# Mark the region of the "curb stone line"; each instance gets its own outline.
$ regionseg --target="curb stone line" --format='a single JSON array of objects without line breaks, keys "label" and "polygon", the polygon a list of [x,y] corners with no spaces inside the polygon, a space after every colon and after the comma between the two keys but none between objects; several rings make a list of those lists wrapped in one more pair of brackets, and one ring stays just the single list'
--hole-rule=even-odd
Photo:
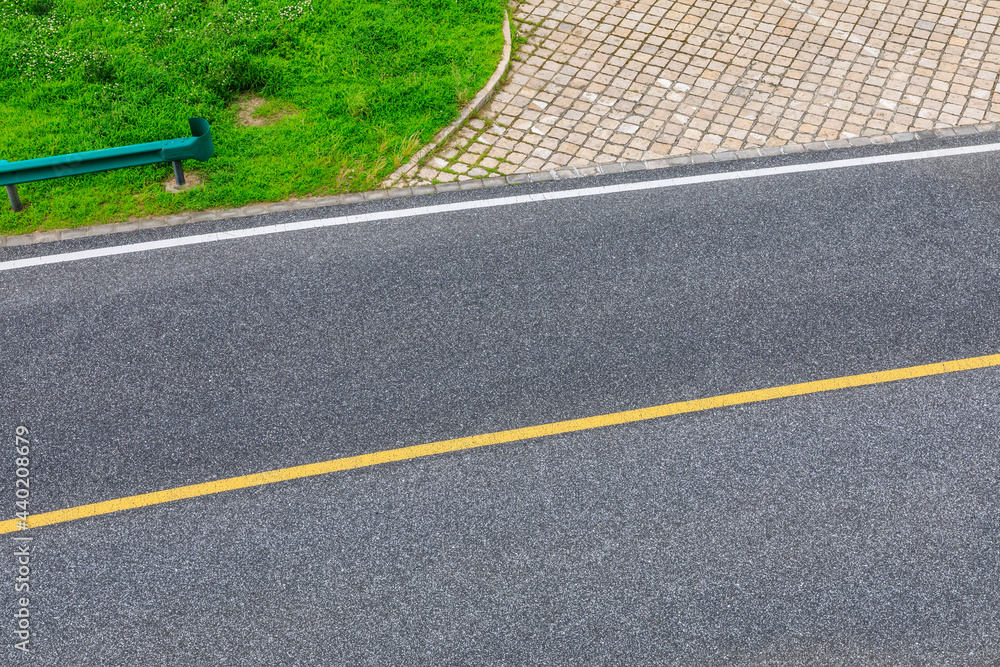
[{"label": "curb stone line", "polygon": [[381,185],[390,185],[398,181],[404,173],[417,165],[427,156],[451,138],[465,123],[472,115],[480,110],[492,97],[508,70],[512,54],[512,39],[509,12],[505,9],[503,28],[504,45],[500,61],[492,76],[471,102],[461,112],[458,119],[437,133],[430,142],[419,150],[404,164],[398,168],[383,181]]},{"label": "curb stone line", "polygon": [[888,144],[998,132],[1000,123],[982,124],[869,137],[862,137],[771,147],[763,147],[704,154],[693,154],[647,161],[599,164],[538,172],[514,174],[504,177],[493,177],[456,182],[294,200],[229,209],[205,211],[132,221],[59,230],[47,230],[21,235],[0,237],[0,247],[10,247],[184,224],[298,210],[310,209],[377,200],[509,186],[522,183],[583,178],[606,174],[651,170],[695,164],[750,159],[808,152],[818,152],[851,147]]}]

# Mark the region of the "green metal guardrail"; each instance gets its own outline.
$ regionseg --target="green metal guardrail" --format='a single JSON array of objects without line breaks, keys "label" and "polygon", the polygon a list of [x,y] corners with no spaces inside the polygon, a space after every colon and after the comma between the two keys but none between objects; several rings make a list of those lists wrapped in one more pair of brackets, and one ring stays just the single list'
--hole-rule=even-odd
[{"label": "green metal guardrail", "polygon": [[211,157],[214,152],[209,124],[205,119],[195,117],[188,120],[193,137],[183,138],[105,149],[14,162],[0,161],[0,185],[5,185],[12,209],[16,212],[23,209],[15,186],[19,184],[62,177],[107,171],[122,168],[172,161],[177,185],[184,185],[182,160],[193,159],[204,161]]}]

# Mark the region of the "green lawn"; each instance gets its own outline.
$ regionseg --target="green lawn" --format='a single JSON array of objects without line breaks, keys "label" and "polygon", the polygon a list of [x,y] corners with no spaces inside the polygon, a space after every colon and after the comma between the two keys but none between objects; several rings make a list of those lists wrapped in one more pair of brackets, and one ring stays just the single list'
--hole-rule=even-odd
[{"label": "green lawn", "polygon": [[[503,0],[43,0],[0,0],[0,159],[11,161],[187,136],[189,116],[202,116],[211,123],[216,154],[206,163],[185,162],[186,171],[204,184],[182,193],[165,193],[164,182],[173,176],[168,163],[21,185],[18,189],[26,208],[17,215],[0,199],[0,234],[13,234],[170,213],[372,188],[459,113],[460,108],[484,85],[498,63],[502,49]],[[238,122],[239,103],[252,95],[268,100],[255,114],[271,124],[250,127]]]}]

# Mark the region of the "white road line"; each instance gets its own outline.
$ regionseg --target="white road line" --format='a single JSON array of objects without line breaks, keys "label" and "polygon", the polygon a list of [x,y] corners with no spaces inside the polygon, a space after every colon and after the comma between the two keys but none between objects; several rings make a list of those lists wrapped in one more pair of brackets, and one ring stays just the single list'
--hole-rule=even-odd
[{"label": "white road line", "polygon": [[498,198],[438,205],[279,224],[183,237],[12,260],[0,263],[0,272],[22,268],[175,247],[365,222],[404,218],[530,203],[625,193],[690,185],[820,171],[881,164],[913,161],[1000,151],[1000,142],[983,145],[951,148],[766,168],[658,180]]}]

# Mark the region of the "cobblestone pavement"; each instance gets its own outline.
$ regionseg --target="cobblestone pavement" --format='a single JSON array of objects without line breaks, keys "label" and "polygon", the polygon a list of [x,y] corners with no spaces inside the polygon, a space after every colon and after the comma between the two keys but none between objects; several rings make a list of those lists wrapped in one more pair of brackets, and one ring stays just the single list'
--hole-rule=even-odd
[{"label": "cobblestone pavement", "polygon": [[420,166],[412,169],[393,185],[415,185],[605,163],[658,159],[669,156],[917,131],[1000,121],[1000,36],[996,36],[1000,2],[844,1],[815,0],[807,4],[788,0],[692,0],[666,1],[527,0],[514,7],[513,16],[522,42],[507,77],[487,107]]}]

